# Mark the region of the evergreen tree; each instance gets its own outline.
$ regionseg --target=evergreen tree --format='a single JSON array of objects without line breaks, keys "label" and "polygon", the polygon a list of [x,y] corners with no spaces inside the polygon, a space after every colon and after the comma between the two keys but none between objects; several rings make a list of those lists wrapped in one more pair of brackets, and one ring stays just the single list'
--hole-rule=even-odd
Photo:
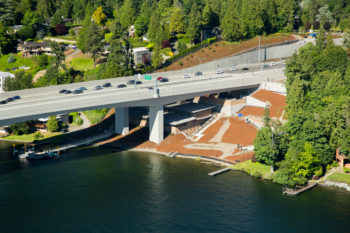
[{"label": "evergreen tree", "polygon": [[169,25],[170,32],[173,32],[180,33],[185,31],[184,16],[182,14],[180,9],[178,8],[176,8],[173,13],[170,20],[170,27]]},{"label": "evergreen tree", "polygon": [[46,125],[48,130],[51,132],[55,132],[59,131],[59,123],[56,117],[57,116],[49,116],[48,120]]},{"label": "evergreen tree", "polygon": [[135,11],[133,8],[132,0],[125,0],[124,3],[119,12],[120,13],[120,17],[119,19],[122,26],[127,29],[128,28],[132,25],[135,19]]},{"label": "evergreen tree", "polygon": [[154,47],[154,51],[152,57],[152,66],[156,68],[160,66],[161,65],[163,61],[161,49],[160,44],[156,43]]},{"label": "evergreen tree", "polygon": [[193,42],[197,39],[198,39],[200,35],[201,18],[201,14],[198,6],[195,2],[192,6],[191,13],[190,11],[189,17],[189,21],[187,27],[186,33],[189,38],[190,38],[191,42]]},{"label": "evergreen tree", "polygon": [[95,22],[91,22],[89,26],[87,33],[86,31],[85,46],[86,52],[90,53],[93,59],[94,67],[96,66],[96,58],[98,57],[98,53],[102,50],[103,47],[102,42],[103,36],[98,26]]},{"label": "evergreen tree", "polygon": [[13,0],[0,0],[0,22],[5,25],[9,25],[13,23],[14,19],[14,12],[15,14]]}]

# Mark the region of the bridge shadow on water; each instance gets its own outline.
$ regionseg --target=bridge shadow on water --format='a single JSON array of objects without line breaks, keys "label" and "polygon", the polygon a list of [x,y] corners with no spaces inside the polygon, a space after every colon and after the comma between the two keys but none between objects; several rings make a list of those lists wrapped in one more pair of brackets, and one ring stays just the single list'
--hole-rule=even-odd
[{"label": "bridge shadow on water", "polygon": [[[53,165],[59,163],[69,162],[74,160],[85,159],[99,156],[104,154],[111,153],[126,151],[144,143],[144,142],[148,141],[149,133],[149,128],[147,127],[140,128],[134,127],[128,135],[121,137],[118,135],[113,135],[107,139],[108,143],[100,146],[94,147],[89,146],[81,147],[65,152],[61,154],[60,158],[56,159],[48,160],[33,160],[29,161],[27,160],[21,161],[16,156],[12,154],[12,148],[8,147],[4,150],[0,150],[1,153],[0,158],[0,176],[19,170],[38,167],[43,166]],[[62,138],[59,140],[53,140],[53,142],[60,141],[58,142],[77,140],[82,138],[80,134],[68,135],[63,141]],[[99,132],[105,127],[100,126],[97,131],[91,130],[82,133],[85,135],[98,132]],[[170,134],[165,133],[165,138]],[[96,153],[96,150],[101,151]],[[51,144],[54,145],[55,143]]]}]

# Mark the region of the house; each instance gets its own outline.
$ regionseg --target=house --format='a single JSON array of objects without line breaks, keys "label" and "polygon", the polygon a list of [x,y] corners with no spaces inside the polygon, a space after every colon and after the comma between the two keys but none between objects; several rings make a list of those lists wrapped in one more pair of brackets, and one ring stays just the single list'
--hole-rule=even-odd
[{"label": "house", "polygon": [[4,88],[5,80],[8,78],[14,78],[15,76],[14,74],[7,72],[1,72],[0,70],[0,93],[1,93],[5,91]]},{"label": "house", "polygon": [[18,43],[17,51],[22,53],[23,55],[23,57],[27,57],[36,56],[43,54],[52,55],[50,44],[49,42],[35,42],[25,41],[19,44]]},{"label": "house", "polygon": [[346,168],[350,168],[350,164],[347,163],[349,159],[340,148],[337,148],[336,151],[336,160],[340,166],[341,168],[346,167]]},{"label": "house", "polygon": [[135,48],[133,49],[134,63],[135,65],[142,64],[149,64],[151,61],[151,54],[147,48],[143,47],[138,47],[140,48]]},{"label": "house", "polygon": [[10,26],[10,31],[14,33],[16,33],[23,28],[23,25],[12,25],[14,26]]}]

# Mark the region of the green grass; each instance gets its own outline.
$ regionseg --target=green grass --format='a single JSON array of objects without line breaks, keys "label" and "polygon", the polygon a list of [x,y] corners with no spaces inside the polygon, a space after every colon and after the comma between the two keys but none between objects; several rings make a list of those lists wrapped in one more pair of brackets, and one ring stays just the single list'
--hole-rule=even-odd
[{"label": "green grass", "polygon": [[[34,137],[35,133],[31,133],[33,134],[19,135],[11,135],[3,138],[9,140],[13,140],[27,142],[31,142],[35,140]],[[51,133],[52,132],[48,132],[46,133],[42,133],[42,134],[44,137],[36,141],[39,141],[56,136],[63,134],[61,132],[57,132]]]},{"label": "green grass", "polygon": [[72,67],[76,70],[84,71],[89,70],[93,68],[93,59],[91,58],[74,58],[70,63]]},{"label": "green grass", "polygon": [[24,65],[28,67],[30,67],[30,71],[36,68],[32,59],[30,58],[25,58],[20,55],[13,55],[16,60],[16,61],[12,63],[9,63],[7,62],[8,58],[12,55],[8,54],[0,57],[0,69],[1,71],[5,71],[10,70],[7,72],[15,73],[11,69],[15,67],[19,68],[20,67]]},{"label": "green grass", "polygon": [[108,113],[109,109],[98,109],[96,110],[84,111],[85,116],[87,117],[92,124],[96,124],[100,122],[105,116]]},{"label": "green grass", "polygon": [[267,165],[262,164],[258,162],[255,162],[255,163],[250,160],[246,161],[245,161],[232,166],[230,167],[234,170],[237,170],[244,171],[254,176],[261,177],[265,179],[271,179],[270,173],[271,169],[271,167]]},{"label": "green grass", "polygon": [[327,177],[327,180],[338,182],[342,182],[345,183],[350,184],[350,174],[347,174],[336,172]]}]

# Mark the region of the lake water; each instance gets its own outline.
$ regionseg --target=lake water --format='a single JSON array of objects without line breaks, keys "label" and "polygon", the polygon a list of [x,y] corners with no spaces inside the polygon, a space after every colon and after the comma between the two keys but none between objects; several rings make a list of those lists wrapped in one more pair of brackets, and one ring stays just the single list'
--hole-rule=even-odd
[{"label": "lake water", "polygon": [[86,233],[131,232],[264,232],[294,233],[311,232],[349,233],[350,228],[348,224],[350,217],[350,192],[336,188],[317,187],[299,196],[293,197],[283,196],[281,186],[249,176],[241,172],[229,172],[216,177],[210,177],[206,174],[217,169],[209,165],[204,165],[195,160],[175,159],[149,153],[129,152],[115,153],[109,150],[96,148],[83,149],[63,154],[59,160],[45,161],[21,162],[12,155],[11,145],[0,141],[0,233],[13,233],[22,232],[31,233],[82,232]]}]

